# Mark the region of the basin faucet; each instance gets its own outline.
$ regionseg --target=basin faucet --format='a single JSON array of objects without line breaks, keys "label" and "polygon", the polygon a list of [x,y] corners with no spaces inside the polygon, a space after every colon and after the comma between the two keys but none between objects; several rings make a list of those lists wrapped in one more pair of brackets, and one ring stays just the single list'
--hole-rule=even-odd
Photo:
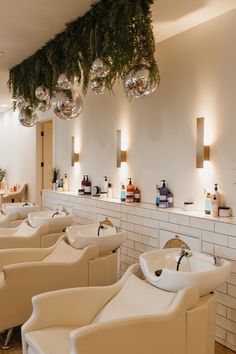
[{"label": "basin faucet", "polygon": [[180,256],[177,262],[176,272],[177,271],[179,271],[179,267],[182,259],[184,257],[191,257],[192,255],[192,253],[188,250],[187,250],[184,248],[182,248],[180,254]]},{"label": "basin faucet", "polygon": [[52,214],[52,219],[55,215],[59,215],[59,213],[58,209],[55,210],[57,211]]},{"label": "basin faucet", "polygon": [[26,202],[22,205],[22,207],[29,206],[29,204],[30,203]]},{"label": "basin faucet", "polygon": [[214,266],[221,266],[221,258],[218,256],[213,256],[214,260]]},{"label": "basin faucet", "polygon": [[61,211],[62,214],[63,212],[66,216],[70,214],[69,213],[65,207],[63,206],[62,210]]},{"label": "basin faucet", "polygon": [[102,229],[106,229],[106,226],[102,224],[104,223],[100,222],[97,233],[98,236],[100,236],[100,230]]}]

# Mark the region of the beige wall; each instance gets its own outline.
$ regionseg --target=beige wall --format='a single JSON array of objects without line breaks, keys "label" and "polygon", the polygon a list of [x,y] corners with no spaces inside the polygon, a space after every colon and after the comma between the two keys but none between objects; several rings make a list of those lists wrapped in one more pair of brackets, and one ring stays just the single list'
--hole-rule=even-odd
[{"label": "beige wall", "polygon": [[[228,205],[232,206],[236,215],[236,186],[233,184],[236,180],[235,134],[236,130],[235,110],[236,56],[235,35],[236,31],[236,10],[158,44],[157,53],[161,74],[161,82],[160,89],[150,97],[128,101],[124,94],[121,82],[114,90],[114,96],[88,94],[84,101],[84,109],[79,119],[71,122],[65,122],[55,118],[54,137],[54,164],[60,166],[62,173],[69,173],[72,189],[76,190],[83,174],[89,174],[94,184],[101,184],[103,175],[107,175],[113,184],[115,196],[119,196],[120,181],[124,181],[128,177],[133,177],[135,182],[141,187],[143,200],[151,203],[155,201],[155,184],[165,177],[174,193],[176,206],[182,206],[185,200],[194,200],[198,210],[204,207],[203,188],[212,189],[213,183],[218,182]],[[195,119],[198,115],[206,117],[207,139],[211,144],[211,163],[204,169],[198,171],[195,167]],[[120,169],[116,169],[115,133],[116,129],[122,129],[128,148],[127,156],[128,164]],[[80,166],[71,167],[71,138],[73,134],[80,151]]]},{"label": "beige wall", "polygon": [[35,128],[24,128],[19,122],[17,113],[13,113],[8,111],[0,115],[0,167],[7,169],[7,179],[10,186],[16,183],[21,185],[25,180],[29,186],[29,200],[35,201],[35,150],[36,152]]}]

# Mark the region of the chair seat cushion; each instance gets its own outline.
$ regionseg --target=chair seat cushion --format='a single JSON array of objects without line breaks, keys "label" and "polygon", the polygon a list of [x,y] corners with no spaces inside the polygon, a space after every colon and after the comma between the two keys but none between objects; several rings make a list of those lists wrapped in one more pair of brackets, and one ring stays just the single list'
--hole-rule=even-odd
[{"label": "chair seat cushion", "polygon": [[92,323],[100,323],[105,321],[118,319],[123,318],[146,315],[155,314],[160,314],[166,312],[169,307],[173,301],[176,295],[176,293],[167,292],[157,288],[146,282],[140,279],[136,276],[133,273],[126,282],[123,287],[120,291],[98,314]]},{"label": "chair seat cushion", "polygon": [[64,240],[61,240],[53,251],[47,256],[43,259],[43,262],[72,262],[77,260],[81,257],[82,251],[72,247],[73,246],[68,245]]},{"label": "chair seat cushion", "polygon": [[53,328],[48,328],[31,332],[29,332],[25,335],[27,343],[29,344],[28,354],[35,354],[33,353],[41,354],[50,353],[57,354],[61,354],[70,353],[70,338],[69,333],[76,328],[72,327],[51,327]]}]

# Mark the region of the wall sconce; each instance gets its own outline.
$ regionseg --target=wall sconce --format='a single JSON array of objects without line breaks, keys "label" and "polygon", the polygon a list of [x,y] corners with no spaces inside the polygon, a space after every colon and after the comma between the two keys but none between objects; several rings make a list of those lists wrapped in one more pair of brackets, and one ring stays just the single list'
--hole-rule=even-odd
[{"label": "wall sconce", "polygon": [[117,130],[116,132],[117,138],[117,166],[118,168],[121,167],[121,163],[124,162],[126,162],[126,151],[122,150],[121,147],[121,130]]},{"label": "wall sconce", "polygon": [[75,139],[73,135],[72,137],[72,143],[71,147],[72,145],[71,156],[71,165],[74,166],[76,162],[77,164],[79,161],[79,153],[76,153],[75,150]]},{"label": "wall sconce", "polygon": [[210,153],[210,146],[205,146],[204,143],[204,117],[199,117],[196,122],[197,126],[197,130],[196,149],[196,167],[199,168],[203,168],[204,166],[204,161],[209,161]]}]

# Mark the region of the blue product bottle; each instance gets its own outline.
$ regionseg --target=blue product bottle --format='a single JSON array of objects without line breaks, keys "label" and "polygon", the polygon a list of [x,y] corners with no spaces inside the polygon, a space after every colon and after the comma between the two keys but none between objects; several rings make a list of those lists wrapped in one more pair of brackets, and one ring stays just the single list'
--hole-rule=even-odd
[{"label": "blue product bottle", "polygon": [[157,192],[156,197],[156,205],[159,206],[160,204],[160,189],[158,185],[156,185],[156,194]]},{"label": "blue product bottle", "polygon": [[126,189],[123,183],[121,189],[121,194],[120,198],[122,202],[125,202],[126,200]]}]

